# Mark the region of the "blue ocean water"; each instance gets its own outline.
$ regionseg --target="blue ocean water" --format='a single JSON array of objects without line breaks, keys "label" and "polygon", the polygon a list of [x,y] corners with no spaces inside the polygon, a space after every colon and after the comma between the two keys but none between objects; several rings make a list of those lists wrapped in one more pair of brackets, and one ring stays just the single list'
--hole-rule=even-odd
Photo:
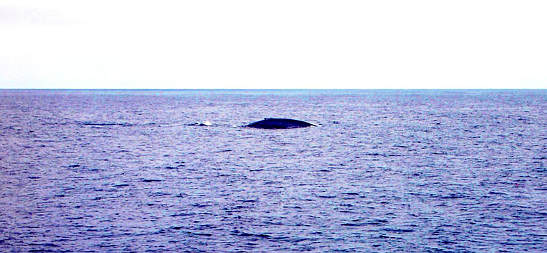
[{"label": "blue ocean water", "polygon": [[[0,251],[5,252],[293,252],[547,252],[547,173],[545,164],[547,145],[547,92],[542,90],[231,90],[0,90]],[[241,126],[268,117],[292,118],[314,123],[317,127],[282,130],[251,129]],[[207,120],[212,126],[194,126]]]}]

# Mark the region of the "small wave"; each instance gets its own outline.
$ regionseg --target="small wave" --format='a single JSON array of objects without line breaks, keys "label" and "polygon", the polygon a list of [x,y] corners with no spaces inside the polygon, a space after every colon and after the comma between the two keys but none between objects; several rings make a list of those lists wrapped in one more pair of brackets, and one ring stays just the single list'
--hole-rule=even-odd
[{"label": "small wave", "polygon": [[205,204],[195,203],[191,205],[194,207],[201,208],[212,206],[209,204]]},{"label": "small wave", "polygon": [[212,233],[200,232],[187,231],[187,233],[192,235],[199,236],[210,236],[214,235]]},{"label": "small wave", "polygon": [[351,226],[349,227],[356,226],[380,226],[384,225],[388,223],[388,220],[382,219],[373,219],[369,220],[360,222],[359,220],[354,220],[351,222],[342,223],[341,225],[344,226]]},{"label": "small wave", "polygon": [[162,179],[150,178],[144,178],[140,180],[142,181],[140,182],[159,182],[163,181]]},{"label": "small wave", "polygon": [[357,196],[360,194],[356,192],[344,192],[343,194],[348,195],[352,195]]},{"label": "small wave", "polygon": [[321,169],[317,170],[317,172],[332,172],[332,170],[330,169]]},{"label": "small wave", "polygon": [[164,168],[169,170],[178,169],[185,167],[184,162],[182,162],[182,163],[175,166],[165,166]]},{"label": "small wave", "polygon": [[315,196],[319,198],[323,198],[328,199],[335,198],[338,196],[334,195],[323,195],[315,194]]},{"label": "small wave", "polygon": [[466,198],[467,196],[463,194],[457,193],[452,193],[447,195],[441,196],[440,197],[440,198],[445,199],[453,199]]},{"label": "small wave", "polygon": [[197,213],[191,212],[186,212],[184,213],[176,213],[169,215],[172,217],[179,217],[192,216],[196,214]]},{"label": "small wave", "polygon": [[127,183],[117,183],[113,185],[113,186],[117,188],[131,186]]},{"label": "small wave", "polygon": [[154,197],[170,196],[171,194],[167,192],[151,192],[153,193],[149,193],[148,195]]},{"label": "small wave", "polygon": [[387,232],[400,233],[407,233],[416,231],[414,229],[406,228],[384,228],[383,230]]},{"label": "small wave", "polygon": [[242,199],[237,201],[240,201],[238,202],[249,203],[253,203],[258,202],[258,199]]},{"label": "small wave", "polygon": [[254,237],[258,239],[267,239],[272,238],[272,236],[268,234],[264,233],[253,233],[243,232],[236,230],[232,232],[233,235],[245,237]]},{"label": "small wave", "polygon": [[[135,126],[136,124],[125,122],[98,122],[88,121],[84,121],[82,122],[75,122],[79,125],[86,126],[104,127],[113,126],[117,126],[128,127]],[[149,125],[152,123],[147,123],[144,125]]]},{"label": "small wave", "polygon": [[33,246],[37,246],[52,247],[59,247],[61,246],[51,243],[31,243],[28,245]]},{"label": "small wave", "polygon": [[206,120],[207,121],[199,122],[198,122],[187,124],[189,126],[211,126],[214,124],[212,123],[211,122]]}]

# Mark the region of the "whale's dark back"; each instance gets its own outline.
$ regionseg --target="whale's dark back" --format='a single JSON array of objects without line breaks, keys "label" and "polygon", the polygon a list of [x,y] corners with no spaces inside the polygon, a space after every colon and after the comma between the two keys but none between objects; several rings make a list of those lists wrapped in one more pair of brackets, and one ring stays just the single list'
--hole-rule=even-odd
[{"label": "whale's dark back", "polygon": [[281,118],[265,118],[264,120],[258,121],[250,124],[245,127],[248,127],[266,129],[279,129],[300,128],[305,127],[314,126],[313,124],[306,122],[298,120]]}]

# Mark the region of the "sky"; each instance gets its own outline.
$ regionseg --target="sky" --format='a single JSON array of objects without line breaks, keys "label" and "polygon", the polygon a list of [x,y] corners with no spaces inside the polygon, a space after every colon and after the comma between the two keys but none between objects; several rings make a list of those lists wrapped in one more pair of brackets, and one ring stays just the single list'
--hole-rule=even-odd
[{"label": "sky", "polygon": [[256,89],[266,88],[389,89],[464,89],[547,88],[547,1],[462,0],[454,1],[430,0],[333,1],[317,0],[203,0],[195,1],[145,0],[139,1],[117,0],[0,0],[0,88],[141,89],[201,89],[205,88]]}]

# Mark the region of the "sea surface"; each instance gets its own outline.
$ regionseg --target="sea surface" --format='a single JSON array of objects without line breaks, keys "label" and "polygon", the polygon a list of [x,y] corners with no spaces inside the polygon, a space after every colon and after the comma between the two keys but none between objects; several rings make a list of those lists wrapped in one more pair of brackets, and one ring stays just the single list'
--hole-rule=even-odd
[{"label": "sea surface", "polygon": [[[0,90],[0,252],[525,252],[547,252],[547,90]],[[281,130],[252,129],[241,126],[268,117],[292,118],[314,123],[317,127]],[[195,123],[210,121],[212,126],[200,126]]]}]

